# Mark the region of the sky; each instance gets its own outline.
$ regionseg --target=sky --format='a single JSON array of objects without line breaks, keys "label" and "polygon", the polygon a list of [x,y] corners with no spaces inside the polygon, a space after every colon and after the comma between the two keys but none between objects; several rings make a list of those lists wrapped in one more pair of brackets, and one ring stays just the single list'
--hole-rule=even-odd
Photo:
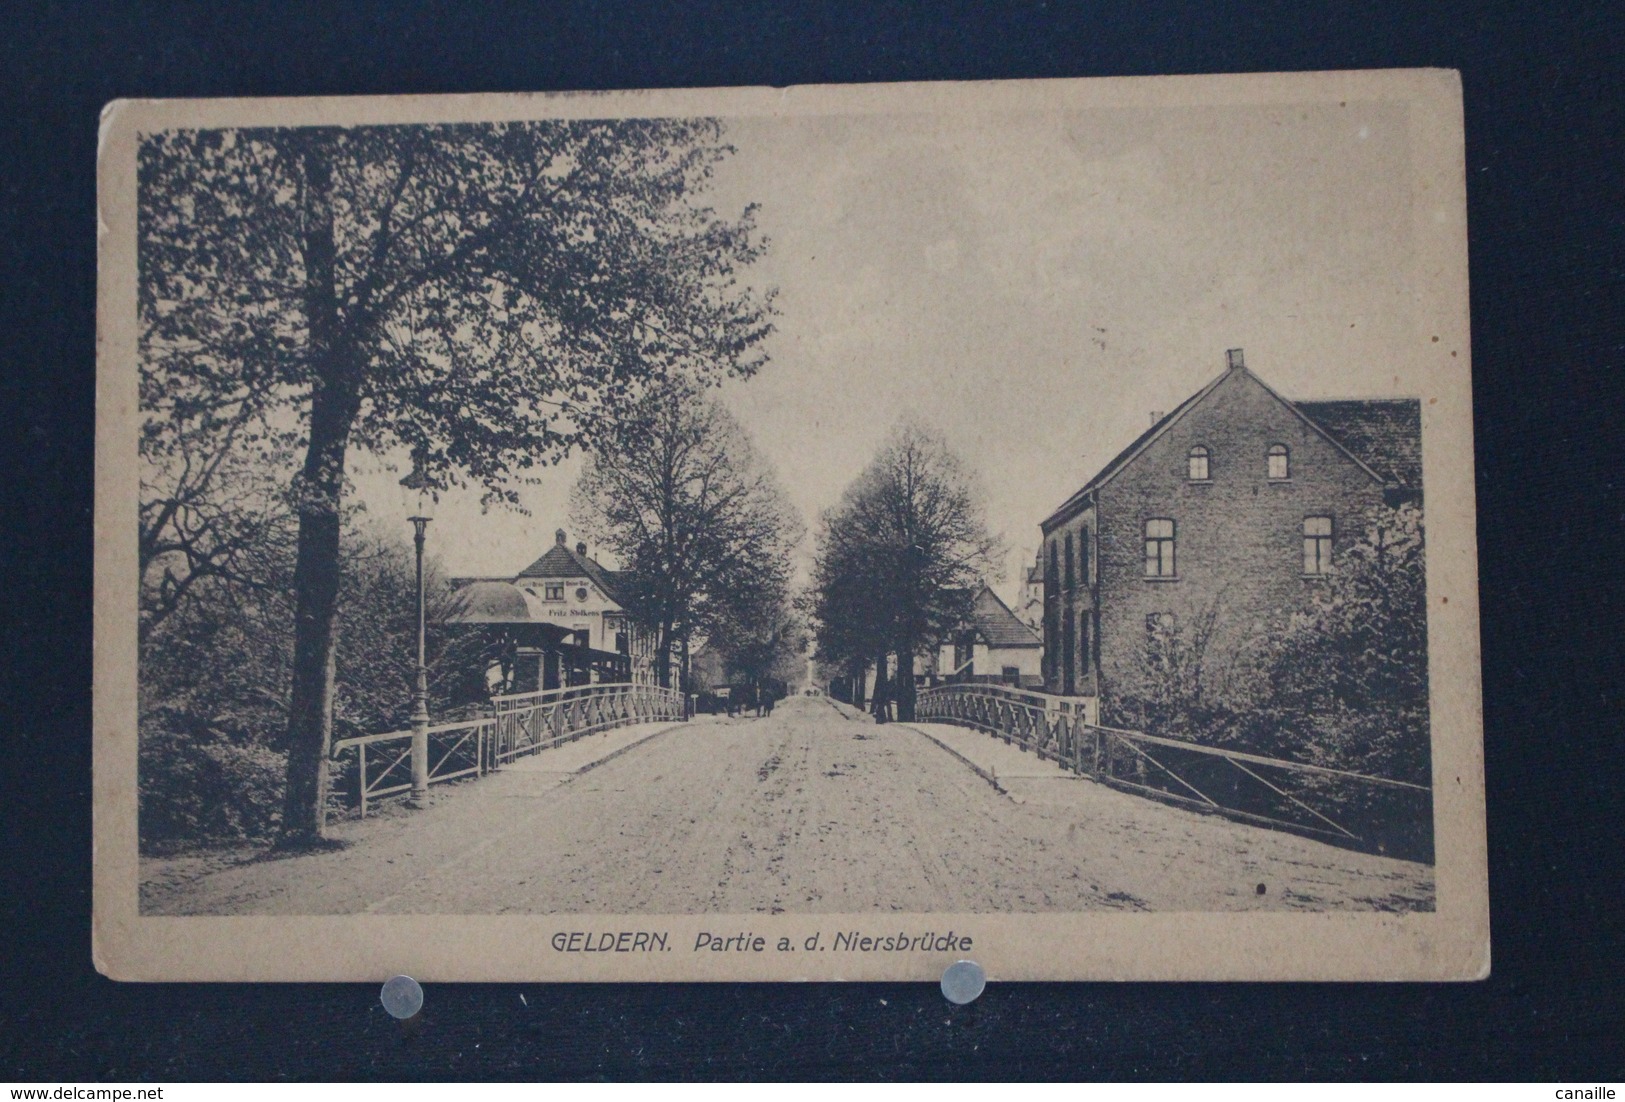
[{"label": "sky", "polygon": [[[766,346],[770,362],[752,379],[727,382],[720,393],[759,445],[812,529],[906,412],[939,430],[982,481],[990,526],[1011,549],[999,591],[1009,599],[1038,543],[1038,522],[1148,425],[1151,413],[1172,408],[1224,369],[1226,348],[1244,348],[1249,368],[1289,398],[1420,395],[1427,323],[1413,303],[1413,177],[1404,104],[1311,105],[1068,109],[1026,114],[848,115],[724,119],[735,154],[718,168],[708,204],[729,215],[754,202],[770,247],[749,280],[778,289],[776,329]],[[478,490],[452,491],[437,505],[430,545],[450,574],[512,576],[549,547],[566,514],[577,461],[566,461],[521,495],[529,515],[480,507]],[[354,466],[357,492],[381,522],[405,524],[394,456]]]}]

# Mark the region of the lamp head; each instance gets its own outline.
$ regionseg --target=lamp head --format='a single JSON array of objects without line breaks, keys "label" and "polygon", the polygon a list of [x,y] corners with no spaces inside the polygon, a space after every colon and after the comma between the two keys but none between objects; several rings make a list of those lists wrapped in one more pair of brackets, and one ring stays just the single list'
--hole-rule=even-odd
[{"label": "lamp head", "polygon": [[435,496],[422,462],[421,451],[414,455],[413,471],[400,480],[402,503],[419,535],[432,516],[432,508],[435,503]]}]

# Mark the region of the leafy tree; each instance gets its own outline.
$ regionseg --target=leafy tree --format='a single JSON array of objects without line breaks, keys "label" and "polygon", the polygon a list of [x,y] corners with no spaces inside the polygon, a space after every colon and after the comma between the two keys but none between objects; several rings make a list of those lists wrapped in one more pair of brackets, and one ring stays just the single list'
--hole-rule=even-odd
[{"label": "leafy tree", "polygon": [[142,328],[143,399],[207,412],[251,403],[262,442],[301,453],[289,500],[297,516],[294,653],[291,673],[284,841],[307,842],[321,836],[334,702],[334,651],[341,592],[341,510],[348,450],[408,448],[421,455],[434,488],[475,480],[494,498],[514,503],[518,485],[574,447],[593,441],[649,384],[677,376],[752,373],[768,326],[769,300],[739,284],[739,271],[761,253],[750,209],[731,221],[694,202],[728,149],[714,119],[646,119],[166,132],[147,136],[140,150],[139,305]]},{"label": "leafy tree", "polygon": [[1339,542],[1331,572],[1310,589],[1301,606],[1285,612],[1271,630],[1251,639],[1225,629],[1223,600],[1210,601],[1179,618],[1161,618],[1150,628],[1130,682],[1112,687],[1104,706],[1114,723],[1206,744],[1232,746],[1267,755],[1426,784],[1430,766],[1423,527],[1419,506],[1410,503],[1396,508],[1378,507],[1351,526],[1354,532]]},{"label": "leafy tree", "polygon": [[257,413],[252,402],[241,402],[225,410],[190,414],[173,408],[153,410],[146,421],[141,439],[142,467],[138,541],[140,588],[139,639],[143,640],[194,597],[199,585],[213,579],[235,587],[260,588],[274,575],[274,558],[292,546],[296,526],[276,454],[244,445],[243,438],[251,435]]},{"label": "leafy tree", "polygon": [[815,653],[821,664],[844,670],[852,686],[852,702],[862,706],[863,684],[871,661],[877,672],[869,704],[878,717],[884,714],[888,699],[886,669],[892,640],[890,603],[880,597],[888,583],[881,563],[870,555],[865,536],[857,524],[856,485],[846,490],[840,503],[822,514],[816,544],[811,588],[803,599],[814,626]]},{"label": "leafy tree", "polygon": [[805,626],[788,601],[782,599],[765,608],[751,610],[748,616],[730,620],[712,631],[707,644],[717,646],[725,656],[725,666],[731,680],[742,679],[758,684],[770,680],[793,684],[801,679],[805,671],[805,656],[809,639]]},{"label": "leafy tree", "polygon": [[1108,685],[1102,709],[1114,724],[1212,745],[1224,745],[1246,741],[1249,715],[1262,703],[1264,688],[1260,640],[1239,637],[1226,622],[1223,596],[1196,604],[1178,614],[1162,613],[1150,624],[1130,676],[1124,684]]},{"label": "leafy tree", "polygon": [[715,398],[680,385],[652,392],[633,407],[619,428],[590,456],[572,494],[573,522],[616,555],[623,567],[622,596],[632,618],[655,632],[661,684],[667,683],[674,644],[712,635],[740,638],[774,627],[786,603],[793,555],[804,534],[803,522],[741,425]]},{"label": "leafy tree", "polygon": [[[992,574],[1003,550],[987,530],[981,492],[972,475],[939,435],[913,422],[900,424],[864,471],[845,492],[839,505],[825,515],[815,572],[814,606],[818,617],[820,653],[825,659],[851,659],[866,646],[876,655],[876,707],[883,710],[887,688],[895,695],[899,720],[914,718],[913,660],[919,651],[969,617],[978,583]],[[887,653],[897,656],[895,683],[886,687]]]},{"label": "leafy tree", "polygon": [[[265,569],[251,585],[212,575],[198,581],[185,601],[142,640],[140,659],[140,816],[143,844],[169,845],[265,838],[281,821],[287,754],[287,712],[294,651],[292,577],[295,566],[292,541],[278,540],[253,554]],[[405,728],[416,670],[416,600],[414,552],[403,533],[385,531],[351,509],[346,516],[342,554],[344,616],[336,637],[334,711],[337,737]],[[488,640],[465,628],[445,624],[455,600],[432,560],[426,564],[429,687],[435,715],[449,715],[466,695],[467,675],[484,673]]]},{"label": "leafy tree", "polygon": [[1428,784],[1430,769],[1424,537],[1420,507],[1409,503],[1396,508],[1379,507],[1368,514],[1354,536],[1337,549],[1333,571],[1303,609],[1292,616],[1273,651],[1270,666],[1271,701],[1267,718],[1287,741],[1316,763]]}]

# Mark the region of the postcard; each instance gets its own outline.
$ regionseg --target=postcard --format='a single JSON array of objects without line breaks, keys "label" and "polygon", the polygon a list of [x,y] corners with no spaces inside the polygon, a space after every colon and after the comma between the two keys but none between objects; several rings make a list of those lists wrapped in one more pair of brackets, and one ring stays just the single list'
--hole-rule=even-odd
[{"label": "postcard", "polygon": [[958,960],[1008,980],[1472,980],[1489,971],[1462,109],[1456,73],[1412,70],[562,94],[113,102],[100,142],[94,751],[94,959],[123,980],[573,981],[936,980]]}]

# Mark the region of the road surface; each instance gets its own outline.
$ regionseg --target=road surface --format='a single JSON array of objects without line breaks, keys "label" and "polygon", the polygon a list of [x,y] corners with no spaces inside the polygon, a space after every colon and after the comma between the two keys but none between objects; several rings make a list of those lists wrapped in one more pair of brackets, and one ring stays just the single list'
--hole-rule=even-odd
[{"label": "road surface", "polygon": [[1434,891],[1431,867],[1349,851],[1287,834],[1173,808],[1071,776],[988,738],[987,743],[1027,769],[1002,767],[994,784],[923,729],[873,723],[818,698],[792,698],[767,719],[703,717],[687,724],[602,735],[537,755],[487,778],[437,789],[434,807],[337,824],[341,850],[292,857],[240,854],[142,863],[144,914],[526,913],[683,913],[1030,912],[1094,910],[1431,909]]}]

